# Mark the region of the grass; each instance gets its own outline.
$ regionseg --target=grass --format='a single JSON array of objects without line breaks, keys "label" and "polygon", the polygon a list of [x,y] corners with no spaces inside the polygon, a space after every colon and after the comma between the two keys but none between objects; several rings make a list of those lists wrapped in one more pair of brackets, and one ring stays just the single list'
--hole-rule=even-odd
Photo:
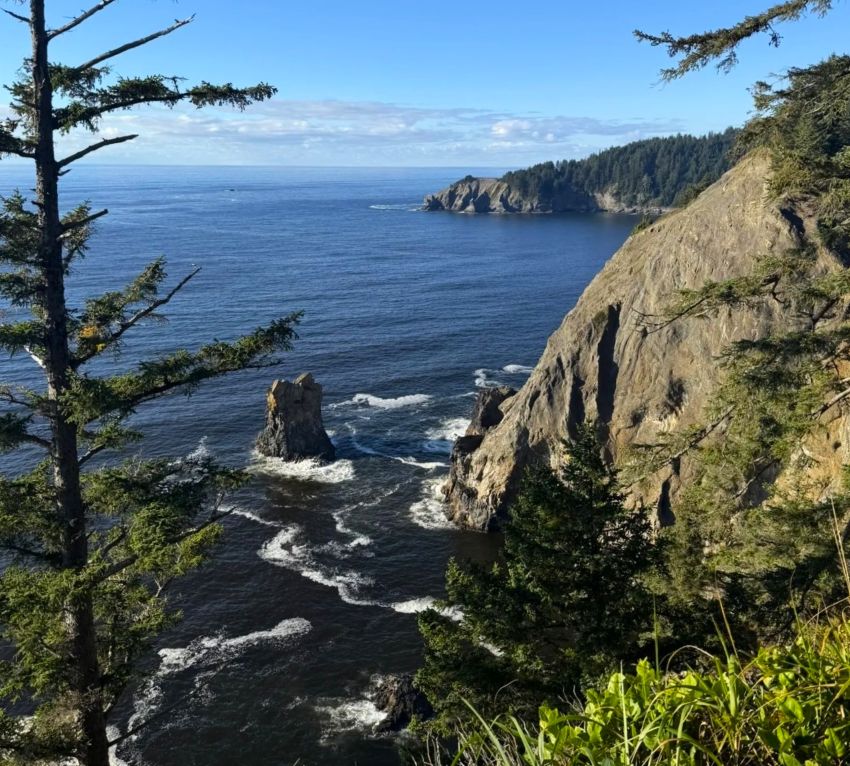
[{"label": "grass", "polygon": [[[473,710],[473,727],[459,733],[457,745],[449,751],[432,741],[424,763],[430,766],[739,766],[808,766],[850,763],[850,598],[823,611],[814,619],[797,624],[792,638],[785,644],[761,647],[753,657],[742,658],[728,636],[723,654],[711,655],[691,648],[693,660],[682,673],[665,672],[658,662],[641,661],[630,673],[613,673],[604,687],[587,691],[585,703],[568,713],[547,705],[540,708],[538,721],[531,724],[507,715],[488,722]],[[850,574],[839,538],[842,574],[850,594]]]}]

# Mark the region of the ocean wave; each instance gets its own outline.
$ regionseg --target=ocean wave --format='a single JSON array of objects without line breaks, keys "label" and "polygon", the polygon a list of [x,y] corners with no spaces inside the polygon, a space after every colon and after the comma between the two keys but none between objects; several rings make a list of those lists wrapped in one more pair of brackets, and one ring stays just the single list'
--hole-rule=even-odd
[{"label": "ocean wave", "polygon": [[355,473],[353,463],[349,460],[339,460],[329,463],[324,463],[315,459],[311,459],[296,461],[285,461],[281,459],[261,455],[255,450],[252,454],[252,462],[248,468],[250,472],[276,476],[294,480],[333,484],[341,483],[352,479]]},{"label": "ocean wave", "polygon": [[437,427],[429,429],[426,433],[427,439],[423,444],[423,448],[426,452],[445,454],[450,454],[457,438],[464,435],[470,423],[469,418],[459,418],[447,418]]},{"label": "ocean wave", "polygon": [[430,596],[426,596],[388,604],[390,608],[395,611],[402,614],[417,614],[431,607],[435,602],[435,598]]},{"label": "ocean wave", "polygon": [[415,212],[419,210],[419,206],[409,203],[402,203],[400,204],[375,204],[369,205],[369,208],[373,210],[390,211],[402,211]]},{"label": "ocean wave", "polygon": [[332,405],[331,408],[336,408],[347,405],[355,405],[366,406],[378,409],[389,410],[397,409],[407,407],[419,406],[428,402],[432,399],[432,396],[427,394],[413,394],[392,398],[384,398],[366,393],[356,393],[352,399]]},{"label": "ocean wave", "polygon": [[263,518],[255,513],[239,507],[237,507],[230,510],[231,515],[239,516],[250,520],[261,525],[277,528],[281,528],[282,524],[278,522],[274,522]]},{"label": "ocean wave", "polygon": [[285,526],[275,537],[265,542],[258,552],[259,557],[269,563],[295,572],[305,578],[324,586],[336,589],[341,600],[348,604],[362,606],[381,606],[377,602],[358,596],[358,589],[372,584],[372,580],[353,571],[337,571],[323,565],[315,559],[310,549],[309,544],[303,541],[303,529],[297,525]]},{"label": "ocean wave", "polygon": [[257,631],[230,638],[220,635],[197,638],[185,648],[166,648],[158,650],[161,661],[160,669],[157,675],[164,676],[189,669],[201,663],[219,662],[231,659],[246,649],[257,644],[271,642],[278,643],[290,638],[304,635],[312,629],[311,622],[302,618],[290,618],[282,621],[270,629]]},{"label": "ocean wave", "polygon": [[409,456],[407,457],[394,456],[393,459],[403,464],[412,466],[427,470],[434,470],[448,467],[447,463],[440,461],[419,461],[414,458]]},{"label": "ocean wave", "polygon": [[503,382],[491,376],[503,371],[484,368],[479,368],[473,371],[475,387],[480,388],[497,387],[503,385]]},{"label": "ocean wave", "polygon": [[441,491],[441,485],[447,480],[445,476],[435,478],[427,480],[423,483],[421,498],[410,506],[409,515],[412,521],[420,527],[431,530],[444,529],[456,529],[455,525],[445,516],[443,497]]},{"label": "ocean wave", "polygon": [[351,442],[355,449],[364,454],[376,457],[381,457],[399,462],[403,464],[421,468],[427,470],[432,470],[446,467],[446,463],[442,462],[432,461],[423,462],[417,460],[411,456],[399,456],[384,452],[364,444],[357,439],[357,430],[352,424],[346,424],[351,434]]},{"label": "ocean wave", "polygon": [[534,367],[517,364],[508,364],[502,368],[502,371],[511,374],[530,374],[534,371]]},{"label": "ocean wave", "polygon": [[376,726],[386,718],[386,713],[379,710],[371,699],[365,697],[357,699],[334,700],[330,699],[316,705],[314,709],[327,720],[323,732],[323,739],[339,734],[354,731],[373,732]]},{"label": "ocean wave", "polygon": [[[303,618],[297,617],[283,620],[270,629],[255,631],[244,635],[227,638],[223,634],[199,637],[182,648],[164,648],[159,650],[160,665],[137,692],[133,704],[133,711],[126,725],[128,731],[140,726],[154,715],[161,706],[164,697],[163,680],[176,673],[194,669],[198,670],[193,682],[193,696],[203,696],[206,680],[213,675],[221,664],[232,660],[250,647],[263,643],[286,644],[307,634],[312,628],[311,622]],[[130,746],[137,735],[133,735],[124,742]]]}]

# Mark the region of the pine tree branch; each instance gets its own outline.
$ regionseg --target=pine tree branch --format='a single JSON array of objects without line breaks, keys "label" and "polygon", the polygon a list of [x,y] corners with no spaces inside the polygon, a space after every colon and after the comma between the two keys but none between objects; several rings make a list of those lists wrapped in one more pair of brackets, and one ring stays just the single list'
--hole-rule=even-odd
[{"label": "pine tree branch", "polygon": [[91,214],[81,219],[75,220],[62,226],[62,237],[69,232],[88,225],[94,221],[108,214],[108,209],[103,209],[93,214]]},{"label": "pine tree branch", "polygon": [[62,168],[82,158],[91,153],[99,150],[105,147],[122,143],[133,140],[138,137],[138,134],[130,134],[109,139],[104,139],[81,150],[61,160],[57,164],[58,168]]},{"label": "pine tree branch", "polygon": [[75,370],[108,347],[115,344],[131,328],[163,306],[169,303],[186,284],[200,272],[201,267],[197,267],[185,277],[165,296],[149,304],[143,309],[135,313],[132,317],[121,323],[116,331],[100,341],[100,350],[93,350],[79,357],[75,357],[71,366]]},{"label": "pine tree branch", "polygon": [[17,14],[7,9],[0,9],[5,13],[13,18],[26,24],[31,26],[31,19],[27,17]]},{"label": "pine tree branch", "polygon": [[91,448],[87,451],[80,457],[78,462],[81,467],[89,461],[98,454],[106,449],[108,445],[104,444],[101,444]]},{"label": "pine tree branch", "polygon": [[737,62],[736,48],[746,39],[757,34],[768,33],[770,44],[777,48],[782,38],[773,28],[774,23],[796,20],[809,10],[823,17],[831,9],[835,0],[789,0],[772,6],[759,14],[746,17],[734,26],[682,37],[676,37],[668,32],[655,35],[638,30],[633,31],[639,41],[666,48],[670,57],[680,57],[676,65],[661,71],[662,80],[668,81],[678,78],[693,70],[702,68],[715,59],[719,70],[729,72]]},{"label": "pine tree branch", "polygon": [[81,72],[85,70],[96,66],[108,60],[131,50],[142,46],[157,39],[170,34],[175,31],[191,23],[194,19],[194,15],[186,19],[178,20],[170,26],[144,37],[130,42],[116,48],[108,51],[82,64],[72,68],[71,72]]},{"label": "pine tree branch", "polygon": [[[217,512],[212,515],[204,522],[168,540],[165,544],[170,545],[176,545],[216,524],[233,513],[233,508],[225,511]],[[92,583],[92,588],[103,582],[126,570],[135,564],[139,558],[139,554],[133,554],[115,563],[108,567],[95,578]]]},{"label": "pine tree branch", "polygon": [[48,32],[47,39],[51,40],[73,29],[94,15],[113,3],[116,0],[101,0],[101,2],[79,15],[63,26],[57,29]]}]

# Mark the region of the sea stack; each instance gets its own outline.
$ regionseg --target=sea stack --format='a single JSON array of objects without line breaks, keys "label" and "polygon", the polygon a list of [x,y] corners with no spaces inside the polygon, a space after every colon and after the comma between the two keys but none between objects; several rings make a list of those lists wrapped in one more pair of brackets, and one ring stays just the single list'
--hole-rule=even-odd
[{"label": "sea stack", "polygon": [[315,381],[310,373],[304,373],[291,382],[284,380],[275,380],[270,387],[267,397],[267,414],[265,427],[257,439],[257,450],[264,455],[290,461],[314,458],[332,462],[335,458],[335,449],[323,425],[321,407],[323,391],[322,386]]}]

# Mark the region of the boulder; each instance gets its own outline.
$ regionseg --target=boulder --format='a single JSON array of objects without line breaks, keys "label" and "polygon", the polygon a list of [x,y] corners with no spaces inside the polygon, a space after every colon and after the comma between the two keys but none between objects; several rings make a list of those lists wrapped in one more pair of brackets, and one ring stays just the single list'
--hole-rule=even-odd
[{"label": "boulder", "polygon": [[325,461],[335,460],[335,449],[323,426],[321,407],[323,387],[315,381],[310,373],[301,374],[293,383],[286,380],[275,380],[268,392],[266,426],[257,438],[257,449],[261,454],[289,461],[316,458]]},{"label": "boulder", "polygon": [[412,674],[400,674],[382,677],[377,683],[372,695],[372,701],[378,709],[386,713],[386,717],[375,727],[375,733],[384,733],[401,731],[409,725],[414,717],[420,720],[425,720],[433,716],[433,709],[427,699],[415,686]]}]

